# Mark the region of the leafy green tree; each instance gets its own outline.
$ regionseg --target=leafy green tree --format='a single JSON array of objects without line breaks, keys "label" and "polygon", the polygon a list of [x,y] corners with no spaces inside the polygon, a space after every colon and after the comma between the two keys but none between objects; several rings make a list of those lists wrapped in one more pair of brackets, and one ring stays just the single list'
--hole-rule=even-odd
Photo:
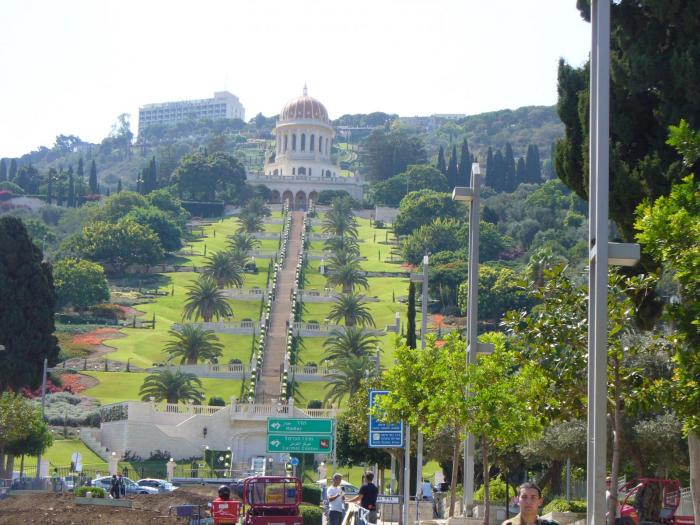
[{"label": "leafy green tree", "polygon": [[152,266],[163,259],[163,250],[158,237],[149,227],[141,225],[126,216],[115,223],[97,221],[84,227],[81,233],[73,236],[65,242],[62,249],[68,255],[81,257],[113,267],[116,273],[122,273],[131,265]]},{"label": "leafy green tree", "polygon": [[167,403],[176,404],[180,402],[192,401],[198,404],[203,403],[204,399],[201,380],[195,374],[183,372],[179,370],[173,371],[169,369],[164,369],[149,375],[145,379],[138,393],[142,396],[142,400],[146,401],[153,397],[157,402],[165,400]]},{"label": "leafy green tree", "polygon": [[403,173],[398,174],[386,180],[375,183],[372,187],[375,202],[389,206],[398,207],[401,201],[409,192],[429,189],[438,192],[448,193],[452,191],[448,186],[447,178],[437,169],[427,165],[412,165]]},{"label": "leafy green tree", "polygon": [[333,330],[330,335],[323,343],[324,351],[324,357],[322,361],[331,361],[335,362],[350,356],[373,356],[379,342],[377,338],[361,326],[346,326],[345,328]]},{"label": "leafy green tree", "polygon": [[526,169],[525,160],[521,157],[519,157],[516,164],[516,180],[518,184],[522,182],[526,182]]},{"label": "leafy green tree", "polygon": [[126,216],[126,220],[131,220],[143,226],[150,228],[157,236],[164,251],[169,252],[173,252],[179,250],[182,246],[181,238],[182,234],[182,230],[175,220],[167,213],[152,206],[133,208]]},{"label": "leafy green tree", "polygon": [[375,326],[372,315],[363,296],[351,293],[349,294],[342,294],[335,299],[328,316],[329,320],[336,322],[343,320],[347,327],[358,325],[363,326]]},{"label": "leafy green tree", "polygon": [[367,179],[374,181],[385,180],[398,173],[404,172],[409,165],[426,163],[427,158],[423,142],[419,137],[400,127],[395,127],[388,131],[374,129],[365,142],[363,152],[363,161],[367,169]]},{"label": "leafy green tree", "polygon": [[91,194],[95,194],[99,193],[98,183],[97,176],[97,170],[95,160],[93,159],[90,166],[89,183],[89,189]]},{"label": "leafy green tree", "polygon": [[454,251],[459,249],[463,245],[466,238],[464,229],[460,223],[453,219],[447,219],[437,218],[428,224],[420,226],[417,230],[413,231],[402,243],[402,253],[405,260],[411,264],[416,265],[420,264],[424,255],[444,251]]},{"label": "leafy green tree", "polygon": [[16,441],[26,440],[32,430],[33,416],[34,410],[30,403],[24,398],[17,394],[9,392],[2,392],[0,395],[0,475],[5,479],[8,473],[5,472],[5,451],[7,446]]},{"label": "leafy green tree", "polygon": [[[530,307],[535,303],[530,295],[522,285],[519,275],[512,269],[505,267],[497,267],[486,265],[479,265],[479,286],[478,307],[479,317],[486,321],[492,326],[497,327],[504,314],[511,310],[522,310]],[[468,300],[468,282],[464,281],[459,286],[458,298],[461,311],[466,313]]]},{"label": "leafy green tree", "polygon": [[29,432],[25,437],[11,441],[5,446],[5,451],[8,455],[21,456],[22,460],[20,469],[20,473],[23,473],[24,461],[24,455],[36,456],[45,452],[53,444],[53,437],[51,429],[42,416],[40,411],[35,407],[31,407],[31,413],[27,415],[30,423]]},{"label": "leafy green tree", "polygon": [[215,280],[208,276],[200,276],[198,280],[193,282],[187,288],[187,298],[184,305],[183,314],[183,319],[201,318],[206,322],[210,322],[212,318],[229,317],[233,316],[232,308],[225,298],[221,290],[219,289]]},{"label": "leafy green tree", "polygon": [[451,199],[451,195],[447,193],[440,193],[430,190],[424,190],[409,193],[401,202],[399,209],[399,213],[394,222],[394,231],[399,235],[408,235],[421,226],[432,223],[436,218],[447,219],[463,219],[465,215],[464,207]]},{"label": "leafy green tree", "polygon": [[210,277],[215,280],[219,288],[223,288],[236,286],[240,288],[243,284],[242,266],[238,265],[231,255],[228,251],[221,250],[206,258],[202,271],[202,274]]},{"label": "leafy green tree", "polygon": [[208,200],[215,200],[217,190],[225,191],[229,189],[236,193],[241,190],[245,182],[245,169],[237,158],[222,152],[216,152],[211,155],[196,152],[182,158],[172,177],[172,182],[176,182],[181,195],[188,195],[190,199],[201,198]]},{"label": "leafy green tree", "polygon": [[101,207],[94,212],[94,216],[95,220],[115,223],[127,215],[135,209],[147,207],[148,203],[145,197],[135,192],[128,191],[124,191],[104,199]]},{"label": "leafy green tree", "polygon": [[[700,346],[700,331],[698,323],[700,316],[700,222],[700,185],[692,174],[672,186],[668,196],[658,198],[653,202],[645,202],[637,209],[636,218],[637,238],[643,246],[644,251],[671,271],[678,286],[679,301],[666,308],[679,338],[673,355],[675,367],[674,381],[668,385],[672,394],[673,407],[683,419],[688,438],[691,461],[691,471],[700,472],[700,416],[697,411],[700,401],[700,354],[697,350]],[[672,126],[669,141],[683,156],[685,165],[694,166],[700,157],[700,133],[694,132],[684,120],[679,126]],[[700,479],[691,476],[696,519],[700,519]]]},{"label": "leafy green tree", "polygon": [[13,217],[1,217],[0,222],[0,296],[0,343],[6,347],[0,354],[0,390],[12,389],[17,390],[26,386],[34,388],[40,383],[44,358],[48,359],[49,366],[53,366],[57,361],[59,349],[54,334],[54,313],[56,298],[50,264],[43,262],[41,251],[33,243],[20,219]]},{"label": "leafy green tree", "polygon": [[81,311],[92,305],[109,301],[110,295],[108,284],[102,265],[81,259],[68,258],[59,260],[53,268],[54,282],[59,305],[64,306],[71,305]]},{"label": "leafy green tree", "polygon": [[23,189],[25,193],[34,195],[39,193],[39,187],[41,180],[38,170],[30,164],[20,167],[13,181],[16,184]]},{"label": "leafy green tree", "polygon": [[179,360],[180,364],[194,365],[201,361],[208,361],[212,363],[216,363],[223,353],[224,346],[220,342],[214,331],[205,329],[197,325],[189,324],[185,324],[178,330],[172,329],[167,333],[175,339],[168,342],[165,347],[165,352],[169,355],[168,361]]}]

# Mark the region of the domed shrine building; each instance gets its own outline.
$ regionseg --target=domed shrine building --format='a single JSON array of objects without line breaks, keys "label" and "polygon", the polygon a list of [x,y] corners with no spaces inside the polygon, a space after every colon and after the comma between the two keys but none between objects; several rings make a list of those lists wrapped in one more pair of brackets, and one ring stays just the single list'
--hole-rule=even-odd
[{"label": "domed shrine building", "polygon": [[273,152],[267,156],[263,175],[248,175],[248,182],[266,185],[272,192],[271,203],[281,203],[288,201],[292,209],[306,209],[310,201],[316,201],[318,194],[324,190],[345,190],[355,199],[362,201],[362,184],[359,176],[342,176],[340,168],[331,154],[335,133],[326,109],[322,103],[308,95],[306,86],[302,96],[289,101],[282,110],[273,133],[276,139]]}]

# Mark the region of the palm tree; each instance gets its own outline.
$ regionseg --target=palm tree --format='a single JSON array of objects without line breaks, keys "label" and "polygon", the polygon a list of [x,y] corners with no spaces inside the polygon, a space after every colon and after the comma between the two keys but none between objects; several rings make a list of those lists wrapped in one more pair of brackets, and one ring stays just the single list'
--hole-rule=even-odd
[{"label": "palm tree", "polygon": [[243,206],[242,211],[246,214],[250,214],[257,215],[261,217],[267,217],[271,216],[271,210],[260,197],[251,199]]},{"label": "palm tree", "polygon": [[334,288],[338,286],[342,286],[342,292],[346,294],[353,292],[355,288],[360,287],[367,289],[369,288],[369,283],[364,271],[360,267],[358,259],[340,266],[334,265],[332,259],[328,265],[328,272],[326,276],[328,286]]},{"label": "palm tree", "polygon": [[340,237],[331,237],[324,241],[324,249],[333,253],[342,251],[359,255],[359,246],[356,238],[348,235]]},{"label": "palm tree", "polygon": [[203,268],[202,274],[210,277],[215,280],[219,288],[230,287],[235,286],[240,288],[243,284],[242,267],[237,260],[233,258],[231,252],[221,250],[206,258]]},{"label": "palm tree", "polygon": [[216,362],[223,352],[224,346],[220,342],[218,338],[212,330],[206,330],[199,326],[191,324],[185,324],[179,331],[172,329],[168,333],[176,339],[167,343],[165,350],[169,355],[168,361],[180,358],[180,364],[195,365],[201,360],[205,361]]},{"label": "palm tree", "polygon": [[142,395],[142,400],[147,401],[151,396],[157,401],[166,400],[167,403],[175,404],[181,401],[192,401],[196,403],[202,403],[204,399],[201,380],[194,374],[190,373],[183,373],[179,369],[174,372],[169,369],[163,369],[146,377],[139,391],[139,395]]},{"label": "palm tree", "polygon": [[360,392],[362,381],[367,377],[376,373],[376,368],[370,357],[365,355],[361,356],[351,355],[337,361],[334,366],[335,372],[327,377],[328,381],[324,388],[328,389],[324,401],[332,403],[339,403],[346,396],[352,397]]},{"label": "palm tree", "polygon": [[366,331],[363,327],[353,326],[347,326],[341,330],[333,330],[330,335],[323,344],[325,355],[321,362],[330,361],[336,361],[341,360],[349,356],[368,356],[373,353],[379,342],[377,338]]},{"label": "palm tree", "polygon": [[333,210],[329,210],[326,214],[322,223],[322,231],[327,234],[339,237],[350,236],[356,238],[358,235],[356,219],[352,215],[349,217],[340,213],[334,213]]},{"label": "palm tree", "polygon": [[260,246],[260,241],[253,236],[245,232],[239,232],[229,236],[229,246],[232,251],[237,251],[249,254],[254,249]]},{"label": "palm tree", "polygon": [[224,297],[215,280],[207,276],[200,276],[200,278],[187,288],[187,298],[185,302],[183,314],[183,319],[201,318],[206,322],[210,322],[212,318],[229,317],[233,316],[233,312],[231,307]]},{"label": "palm tree", "polygon": [[251,233],[261,231],[263,230],[263,217],[257,214],[241,212],[238,218],[239,218],[240,225],[238,231],[241,232]]},{"label": "palm tree", "polygon": [[362,296],[351,293],[349,294],[343,294],[335,299],[335,302],[331,309],[328,319],[337,322],[344,320],[346,326],[354,326],[358,323],[363,326],[375,326],[374,320]]}]

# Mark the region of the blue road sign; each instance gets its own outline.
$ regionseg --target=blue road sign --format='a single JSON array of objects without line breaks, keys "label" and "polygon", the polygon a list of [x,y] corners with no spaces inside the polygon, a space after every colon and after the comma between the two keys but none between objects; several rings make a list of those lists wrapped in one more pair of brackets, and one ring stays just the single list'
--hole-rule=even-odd
[{"label": "blue road sign", "polygon": [[[386,423],[379,421],[370,414],[369,425],[369,439],[368,446],[374,448],[403,448],[404,442],[403,423]],[[378,397],[390,393],[384,390],[371,390],[369,396],[369,404],[370,408],[375,406],[375,402]]]},{"label": "blue road sign", "polygon": [[299,459],[296,457],[291,457],[290,461],[289,462],[292,466],[296,466],[299,465]]}]

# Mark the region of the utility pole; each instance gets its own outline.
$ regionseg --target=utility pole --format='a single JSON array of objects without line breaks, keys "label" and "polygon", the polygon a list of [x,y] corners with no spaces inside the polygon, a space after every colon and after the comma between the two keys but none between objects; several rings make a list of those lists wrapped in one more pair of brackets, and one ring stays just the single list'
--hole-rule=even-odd
[{"label": "utility pole", "polygon": [[[47,376],[48,362],[47,358],[44,358],[43,365],[42,381],[41,392],[41,412],[42,422],[44,421],[45,411],[45,402],[46,386]],[[40,478],[40,472],[42,455],[40,451],[37,455],[37,459],[36,472],[35,478],[38,479]]]}]

